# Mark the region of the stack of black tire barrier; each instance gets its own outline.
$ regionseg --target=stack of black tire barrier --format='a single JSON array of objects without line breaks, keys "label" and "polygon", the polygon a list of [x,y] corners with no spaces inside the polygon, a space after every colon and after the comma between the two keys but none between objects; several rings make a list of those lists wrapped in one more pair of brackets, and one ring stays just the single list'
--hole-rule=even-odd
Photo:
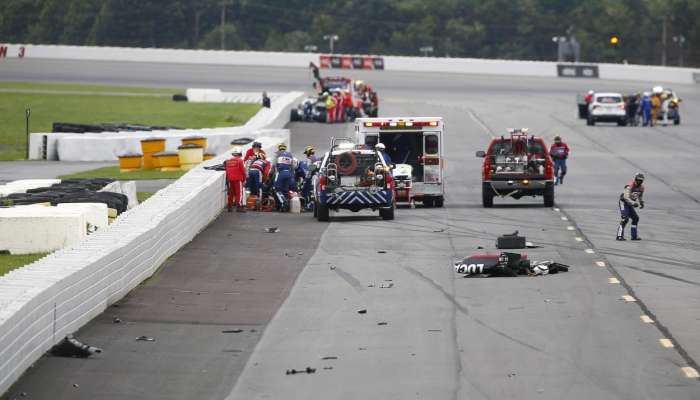
[{"label": "stack of black tire barrier", "polygon": [[115,180],[104,178],[95,178],[93,179],[74,179],[64,180],[60,183],[47,187],[31,189],[24,193],[17,193],[9,195],[2,200],[10,200],[13,205],[24,205],[42,203],[51,203],[53,206],[61,203],[104,203],[110,208],[117,210],[118,215],[127,210],[128,204],[128,197],[120,193],[108,192],[100,192],[99,190]]},{"label": "stack of black tire barrier", "polygon": [[168,126],[156,126],[137,124],[121,123],[109,124],[111,123],[91,124],[79,124],[75,123],[53,122],[52,132],[57,133],[90,133],[113,132],[138,132],[164,130],[179,130],[184,128]]}]

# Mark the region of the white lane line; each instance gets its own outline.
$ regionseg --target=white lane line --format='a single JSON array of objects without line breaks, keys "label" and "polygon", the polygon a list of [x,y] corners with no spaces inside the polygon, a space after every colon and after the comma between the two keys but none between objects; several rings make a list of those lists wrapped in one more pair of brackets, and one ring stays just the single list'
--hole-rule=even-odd
[{"label": "white lane line", "polygon": [[633,296],[629,295],[623,295],[622,298],[624,301],[629,302],[635,302],[636,300]]},{"label": "white lane line", "polygon": [[698,371],[691,367],[682,367],[682,370],[686,377],[689,378],[700,378],[700,374],[698,374]]},{"label": "white lane line", "polygon": [[644,323],[654,323],[654,320],[649,317],[650,316],[645,315],[641,315],[640,318]]},{"label": "white lane line", "polygon": [[584,251],[589,254],[593,254],[596,252],[592,249],[585,249]]},{"label": "white lane line", "polygon": [[674,346],[673,342],[669,339],[664,338],[660,339],[659,338],[659,343],[665,348],[673,348]]},{"label": "white lane line", "polygon": [[557,208],[552,209],[557,212],[560,212],[560,210],[561,209]]},{"label": "white lane line", "polygon": [[620,284],[620,282],[617,278],[613,277],[609,278],[608,279],[608,283],[611,284]]},{"label": "white lane line", "polygon": [[563,217],[562,215],[561,220],[566,221],[568,221],[568,218],[564,216]]},{"label": "white lane line", "polygon": [[596,261],[596,265],[599,267],[604,267],[606,266],[605,262],[601,261]]},{"label": "white lane line", "polygon": [[583,242],[584,239],[580,237],[576,237],[575,240],[578,242]]},{"label": "white lane line", "polygon": [[567,230],[572,231],[576,229],[572,226],[568,226],[567,229]]}]

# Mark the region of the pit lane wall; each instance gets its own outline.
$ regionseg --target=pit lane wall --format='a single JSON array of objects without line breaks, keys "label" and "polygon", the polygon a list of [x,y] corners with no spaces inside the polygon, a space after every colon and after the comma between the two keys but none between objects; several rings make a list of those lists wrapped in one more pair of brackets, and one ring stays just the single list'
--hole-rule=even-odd
[{"label": "pit lane wall", "polygon": [[[202,136],[207,138],[207,151],[219,154],[225,152],[231,147],[230,142],[235,139],[245,138],[262,129],[282,129],[289,120],[290,110],[300,102],[304,94],[299,91],[273,95],[271,108],[263,108],[243,126],[226,128],[171,130],[161,131],[131,132],[73,133],[30,133],[29,158],[35,160],[39,159],[69,161],[117,161],[119,156],[125,154],[141,153],[141,140],[155,137],[166,138],[166,151],[176,151],[183,138],[194,136]],[[230,99],[238,101],[248,101],[254,99],[252,93],[239,94],[230,94]]]},{"label": "pit lane wall", "polygon": [[[199,50],[105,47],[43,45],[0,44],[0,63],[5,58],[25,58],[139,62],[162,63],[177,63],[213,65],[258,66],[289,67],[307,68],[310,62],[320,65],[324,55],[309,53]],[[446,58],[383,56],[384,69],[391,71],[433,72],[547,77],[558,77],[557,62],[477,59],[469,58]],[[600,79],[642,81],[647,85],[657,83],[700,84],[700,69],[636,65],[610,64],[592,64],[598,67]]]},{"label": "pit lane wall", "polygon": [[[224,206],[225,179],[224,172],[204,170],[203,166],[218,164],[230,156],[225,153],[196,167],[172,184],[156,193],[139,206],[124,213],[107,230],[100,230],[73,246],[62,249],[38,261],[0,277],[0,396],[4,393],[23,373],[47,351],[67,335],[76,331],[153,274],[164,261],[192,239],[219,215]],[[261,142],[265,148],[272,148],[280,143],[289,144],[289,131],[285,129],[261,129],[253,131],[254,127],[274,127],[282,120],[273,110],[263,110],[250,121],[251,137]]]}]

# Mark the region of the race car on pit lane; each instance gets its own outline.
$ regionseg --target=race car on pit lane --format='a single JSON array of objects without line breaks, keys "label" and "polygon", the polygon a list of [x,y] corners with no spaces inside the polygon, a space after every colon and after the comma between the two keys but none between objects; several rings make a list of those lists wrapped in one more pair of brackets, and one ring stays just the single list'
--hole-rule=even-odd
[{"label": "race car on pit lane", "polygon": [[383,158],[381,152],[363,145],[356,145],[351,138],[332,138],[331,143],[331,150],[324,155],[314,189],[314,216],[320,221],[330,221],[330,210],[337,210],[343,209],[355,212],[365,209],[378,210],[382,220],[393,220],[395,207],[395,185],[388,166]]},{"label": "race car on pit lane", "polygon": [[319,77],[315,89],[320,89],[321,93],[317,96],[308,96],[295,108],[290,111],[290,121],[323,122],[327,122],[327,112],[326,99],[328,94],[332,95],[338,93],[341,99],[345,100],[345,95],[350,94],[351,98],[352,107],[348,107],[344,110],[345,120],[352,122],[355,118],[364,116],[371,117],[376,117],[378,114],[378,102],[376,93],[370,89],[361,81],[354,81],[348,77]]},{"label": "race car on pit lane", "polygon": [[493,207],[494,196],[498,196],[502,198],[509,197],[519,199],[525,196],[543,196],[544,207],[552,207],[554,203],[554,179],[553,162],[543,138],[529,135],[526,128],[509,130],[510,137],[501,136],[493,138],[486,151],[477,151],[476,156],[484,159],[482,169],[482,206],[488,208]]}]

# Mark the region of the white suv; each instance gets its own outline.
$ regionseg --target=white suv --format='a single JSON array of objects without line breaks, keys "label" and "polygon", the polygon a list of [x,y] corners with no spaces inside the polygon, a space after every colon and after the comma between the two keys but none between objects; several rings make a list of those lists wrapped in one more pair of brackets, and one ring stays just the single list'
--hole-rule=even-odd
[{"label": "white suv", "polygon": [[587,124],[591,126],[595,125],[596,122],[616,122],[620,126],[625,126],[627,123],[626,109],[624,100],[622,95],[618,93],[595,93],[591,102],[589,105]]}]

